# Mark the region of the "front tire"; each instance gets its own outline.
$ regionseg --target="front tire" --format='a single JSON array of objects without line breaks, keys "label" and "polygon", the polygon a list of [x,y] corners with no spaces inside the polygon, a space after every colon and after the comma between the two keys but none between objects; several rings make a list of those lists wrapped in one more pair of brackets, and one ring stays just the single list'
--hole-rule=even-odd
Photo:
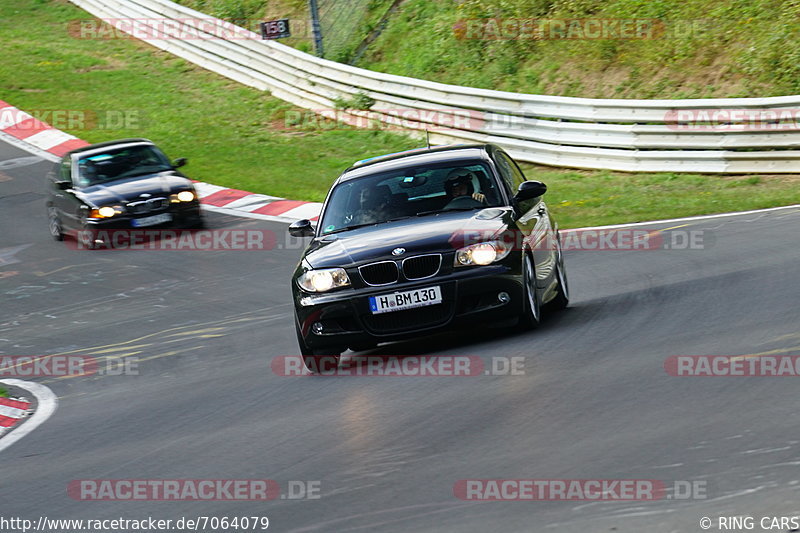
[{"label": "front tire", "polygon": [[340,353],[335,353],[335,350],[320,350],[309,348],[302,337],[299,327],[296,324],[296,334],[298,343],[305,367],[311,374],[327,374],[334,373],[338,367],[339,362],[341,357]]},{"label": "front tire", "polygon": [[569,290],[567,276],[563,258],[563,257],[559,248],[559,254],[556,269],[557,291],[556,295],[548,304],[548,308],[555,310],[561,310],[566,308],[569,303]]},{"label": "front tire", "polygon": [[57,209],[53,206],[48,206],[48,220],[50,233],[52,238],[56,241],[64,241],[63,227],[60,220],[58,216]]},{"label": "front tire", "polygon": [[534,329],[539,326],[541,319],[541,306],[538,293],[536,289],[536,276],[532,258],[530,254],[526,253],[523,260],[523,279],[524,307],[523,312],[520,318],[520,326],[524,329]]}]

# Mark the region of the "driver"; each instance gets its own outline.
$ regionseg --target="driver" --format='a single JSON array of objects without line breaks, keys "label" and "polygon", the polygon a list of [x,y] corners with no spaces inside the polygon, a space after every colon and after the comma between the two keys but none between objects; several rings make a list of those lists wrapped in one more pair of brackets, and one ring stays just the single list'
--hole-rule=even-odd
[{"label": "driver", "polygon": [[485,195],[478,192],[474,192],[474,186],[473,186],[475,175],[472,171],[464,168],[456,168],[449,172],[445,184],[445,191],[449,200],[460,197],[468,196],[481,203],[485,203]]},{"label": "driver", "polygon": [[90,160],[83,160],[79,162],[79,176],[84,185],[93,185],[100,181],[97,171],[97,168],[94,162]]}]

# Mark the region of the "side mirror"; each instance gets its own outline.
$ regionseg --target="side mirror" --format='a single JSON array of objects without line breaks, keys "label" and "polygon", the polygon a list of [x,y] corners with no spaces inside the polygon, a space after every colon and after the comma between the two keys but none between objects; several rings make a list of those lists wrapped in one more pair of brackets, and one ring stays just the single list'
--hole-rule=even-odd
[{"label": "side mirror", "polygon": [[536,198],[544,195],[547,190],[547,186],[543,183],[539,181],[525,181],[519,185],[518,190],[514,197],[514,200],[519,202]]},{"label": "side mirror", "polygon": [[290,225],[288,229],[291,236],[298,237],[305,237],[314,236],[315,231],[314,227],[311,222],[307,219],[303,219],[295,222]]},{"label": "side mirror", "polygon": [[187,158],[176,158],[172,164],[173,168],[177,168],[185,166],[188,162]]}]

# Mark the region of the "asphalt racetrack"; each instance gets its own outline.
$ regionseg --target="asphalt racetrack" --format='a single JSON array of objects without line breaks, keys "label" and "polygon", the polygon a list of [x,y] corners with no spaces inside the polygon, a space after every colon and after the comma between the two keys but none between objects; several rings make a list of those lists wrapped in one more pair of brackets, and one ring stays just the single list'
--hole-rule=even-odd
[{"label": "asphalt racetrack", "polygon": [[[0,153],[0,355],[78,354],[137,361],[137,374],[33,379],[48,386],[59,398],[58,411],[40,427],[0,454],[0,516],[25,518],[80,519],[268,516],[270,531],[503,532],[696,532],[701,518],[737,515],[782,516],[800,514],[800,414],[797,408],[797,377],[674,377],[665,372],[664,361],[672,355],[800,354],[799,209],[685,222],[684,229],[703,230],[707,245],[697,250],[570,251],[566,254],[572,297],[570,309],[548,318],[538,331],[523,333],[499,329],[473,330],[380,347],[369,354],[478,356],[490,367],[493,357],[524,357],[523,375],[456,377],[282,377],[271,370],[274,357],[297,354],[288,281],[302,250],[292,245],[265,251],[79,251],[49,238],[44,202],[44,176],[52,164],[4,143]],[[453,494],[459,479],[639,479],[703,483],[704,493],[682,498],[670,491],[659,501],[464,501]],[[66,492],[71,481],[83,480],[274,479],[285,495],[290,481],[305,481],[318,488],[319,498],[260,501],[80,501]],[[284,245],[286,224],[208,213],[211,229],[267,229]],[[682,225],[675,222],[648,226],[653,229]]]}]

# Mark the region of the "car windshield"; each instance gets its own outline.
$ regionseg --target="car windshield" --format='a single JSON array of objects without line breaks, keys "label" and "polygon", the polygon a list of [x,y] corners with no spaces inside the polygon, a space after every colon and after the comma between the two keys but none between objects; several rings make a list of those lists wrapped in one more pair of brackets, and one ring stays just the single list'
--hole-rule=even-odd
[{"label": "car windshield", "polygon": [[78,159],[78,186],[89,186],[139,175],[165,171],[173,168],[167,157],[157,148],[151,145],[140,145],[117,149],[110,149],[101,153],[94,153]]},{"label": "car windshield", "polygon": [[390,221],[457,210],[472,210],[502,205],[502,198],[498,186],[488,165],[479,159],[432,165],[410,167],[348,180],[336,186],[331,193],[321,223],[322,235]]}]

